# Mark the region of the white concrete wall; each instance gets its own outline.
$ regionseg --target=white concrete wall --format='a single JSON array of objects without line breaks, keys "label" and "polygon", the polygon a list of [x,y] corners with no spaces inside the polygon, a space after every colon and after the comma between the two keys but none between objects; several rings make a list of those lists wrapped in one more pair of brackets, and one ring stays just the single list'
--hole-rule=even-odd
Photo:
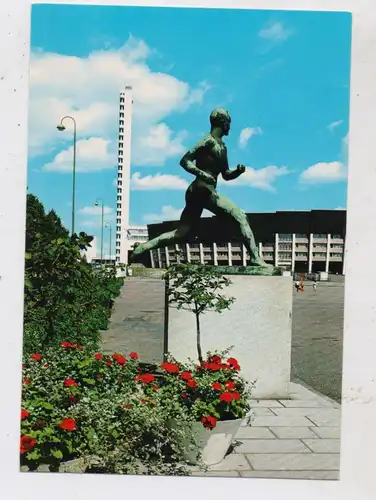
[{"label": "white concrete wall", "polygon": [[[253,397],[263,399],[288,397],[290,378],[291,348],[292,281],[292,277],[278,276],[274,277],[252,276],[228,276],[232,283],[223,293],[228,296],[234,296],[236,300],[229,310],[222,313],[209,312],[201,316],[202,346],[203,352],[225,349],[235,345],[231,355],[237,358],[241,366],[241,374],[249,381],[256,381]],[[168,351],[179,360],[197,359],[195,318],[193,313],[169,307]]]}]

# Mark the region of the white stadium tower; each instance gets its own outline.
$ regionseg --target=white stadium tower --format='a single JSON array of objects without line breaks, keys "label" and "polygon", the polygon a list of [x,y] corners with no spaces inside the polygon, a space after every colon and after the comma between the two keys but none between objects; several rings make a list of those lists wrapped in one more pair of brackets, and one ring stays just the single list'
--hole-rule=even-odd
[{"label": "white stadium tower", "polygon": [[131,86],[125,86],[124,91],[120,93],[118,132],[118,158],[117,191],[116,236],[116,262],[128,264],[128,258],[129,252],[135,243],[147,240],[147,226],[130,226],[130,180],[131,158],[132,109],[133,102]]}]

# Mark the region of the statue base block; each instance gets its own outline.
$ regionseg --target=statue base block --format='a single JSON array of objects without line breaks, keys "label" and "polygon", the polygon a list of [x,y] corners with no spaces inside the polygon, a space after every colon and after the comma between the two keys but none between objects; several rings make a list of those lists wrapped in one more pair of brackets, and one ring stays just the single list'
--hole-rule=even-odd
[{"label": "statue base block", "polygon": [[[291,354],[292,278],[287,276],[271,276],[227,275],[233,284],[223,290],[223,295],[234,297],[235,301],[229,310],[221,313],[207,312],[201,316],[201,344],[203,353],[223,350],[233,346],[230,356],[237,358],[242,369],[240,373],[248,382],[256,382],[252,397],[260,399],[270,399],[287,398],[289,393]],[[197,361],[195,316],[191,311],[179,310],[170,305],[168,309],[167,328],[167,344],[164,349],[179,361],[185,361],[189,358]]]}]

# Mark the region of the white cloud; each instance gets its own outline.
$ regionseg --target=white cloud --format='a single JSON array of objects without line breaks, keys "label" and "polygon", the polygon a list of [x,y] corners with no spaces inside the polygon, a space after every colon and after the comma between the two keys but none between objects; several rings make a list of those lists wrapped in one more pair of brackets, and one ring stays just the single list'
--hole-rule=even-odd
[{"label": "white cloud", "polygon": [[301,183],[328,183],[346,180],[347,178],[347,168],[343,163],[336,161],[332,162],[321,162],[311,166],[301,173],[300,178]]},{"label": "white cloud", "polygon": [[282,22],[275,22],[273,23],[268,23],[265,27],[260,30],[259,35],[263,39],[274,42],[284,42],[292,35],[292,31],[288,29],[284,26]]},{"label": "white cloud", "polygon": [[327,126],[327,129],[331,132],[336,128],[340,126],[341,124],[342,126],[343,120],[337,120],[339,121],[334,121]]},{"label": "white cloud", "polygon": [[[97,206],[93,205],[94,206],[87,206],[80,209],[78,211],[79,214],[87,215],[92,216],[101,215],[102,211],[102,207],[101,205]],[[114,212],[112,208],[104,205],[103,210],[104,215],[110,215]]]},{"label": "white cloud", "polygon": [[176,208],[170,205],[162,206],[160,214],[153,213],[145,214],[143,217],[144,222],[149,224],[159,222],[172,220],[176,220],[180,219],[180,217],[182,210],[181,208]]},{"label": "white cloud", "polygon": [[274,191],[273,183],[275,182],[277,178],[291,173],[286,166],[279,167],[272,165],[257,170],[251,167],[247,167],[245,172],[239,177],[235,180],[231,181],[225,181],[220,178],[219,181],[221,184],[225,184],[229,186],[247,186],[264,190],[269,191]]},{"label": "white cloud", "polygon": [[185,190],[188,186],[188,182],[180,177],[172,175],[158,173],[155,175],[149,175],[141,177],[141,173],[137,172],[132,175],[130,184],[132,190]]},{"label": "white cloud", "polygon": [[250,138],[255,135],[259,135],[263,133],[260,127],[256,127],[252,128],[251,127],[247,127],[243,129],[242,130],[239,137],[239,143],[238,141],[239,148],[244,149],[246,146]]},{"label": "white cloud", "polygon": [[[93,137],[88,139],[84,139],[77,141],[77,149],[76,172],[90,172],[113,168],[116,164],[116,156],[115,151],[111,150],[111,145],[110,141],[102,138]],[[73,158],[73,146],[71,146],[67,149],[62,151],[56,155],[52,162],[43,166],[43,170],[48,171],[65,172],[70,173],[72,172]]]},{"label": "white cloud", "polygon": [[86,57],[77,57],[53,53],[35,52],[31,55],[30,76],[29,137],[29,151],[31,156],[60,149],[62,141],[71,141],[72,123],[66,120],[66,133],[57,132],[56,126],[64,115],[71,115],[76,119],[78,139],[94,137],[112,141],[116,136],[118,120],[118,105],[119,93],[127,84],[133,87],[133,154],[138,165],[151,163],[152,152],[156,152],[156,164],[161,165],[171,156],[178,155],[185,149],[182,143],[185,133],[174,134],[163,121],[173,113],[185,111],[188,107],[202,102],[203,97],[210,87],[205,81],[193,88],[187,83],[176,78],[170,74],[152,71],[148,64],[148,60],[151,50],[143,41],[130,37],[126,43],[118,49],[99,50],[91,53]]},{"label": "white cloud", "polygon": [[140,133],[136,138],[133,144],[134,148],[132,152],[132,163],[136,166],[144,166],[148,165],[153,166],[163,166],[164,164],[169,158],[184,154],[186,148],[183,143],[183,142],[187,135],[185,131],[174,134],[168,126],[164,123],[160,123],[147,130],[147,135],[143,135]]}]

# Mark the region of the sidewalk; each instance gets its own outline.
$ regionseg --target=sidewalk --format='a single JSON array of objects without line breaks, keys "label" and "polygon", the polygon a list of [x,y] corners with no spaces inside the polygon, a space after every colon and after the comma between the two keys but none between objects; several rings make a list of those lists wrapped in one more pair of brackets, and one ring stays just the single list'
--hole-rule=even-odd
[{"label": "sidewalk", "polygon": [[219,464],[209,467],[207,472],[192,471],[192,475],[197,476],[272,478],[339,480],[340,427],[341,408],[339,404],[298,384],[291,383],[290,400],[253,400],[251,404],[254,418],[250,426],[243,425],[236,436],[234,450]]}]

